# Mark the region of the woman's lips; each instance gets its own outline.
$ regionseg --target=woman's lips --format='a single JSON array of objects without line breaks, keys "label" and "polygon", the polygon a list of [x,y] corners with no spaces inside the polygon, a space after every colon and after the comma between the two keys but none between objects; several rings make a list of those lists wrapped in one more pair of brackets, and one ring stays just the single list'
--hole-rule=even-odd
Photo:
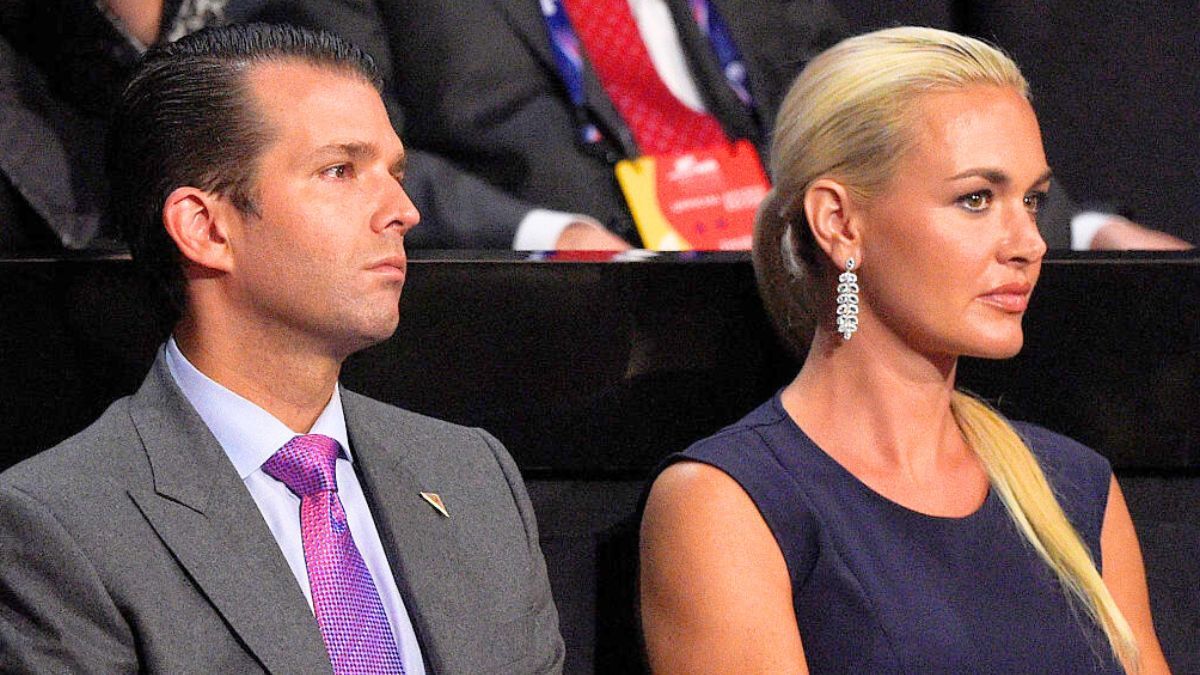
[{"label": "woman's lips", "polygon": [[1032,286],[1027,283],[1011,283],[995,288],[980,296],[981,300],[1004,311],[1012,313],[1020,313],[1026,311]]}]

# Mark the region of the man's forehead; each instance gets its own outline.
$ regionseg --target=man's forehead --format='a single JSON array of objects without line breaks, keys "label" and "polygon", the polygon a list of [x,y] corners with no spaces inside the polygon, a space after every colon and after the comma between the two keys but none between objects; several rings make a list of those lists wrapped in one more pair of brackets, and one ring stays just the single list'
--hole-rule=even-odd
[{"label": "man's forehead", "polygon": [[[244,77],[250,91],[260,102],[276,104],[280,107],[293,106],[297,97],[316,91],[341,88],[348,86],[363,87],[374,91],[374,87],[366,77],[348,65],[343,66],[311,62],[299,57],[286,57],[249,63],[245,68]],[[291,94],[286,96],[280,96],[281,92]]]},{"label": "man's forehead", "polygon": [[378,91],[366,78],[352,68],[312,63],[299,59],[290,58],[256,63],[249,66],[244,75],[252,109],[266,133],[275,140],[288,137],[314,147],[334,142],[385,143],[380,133],[392,133]]}]

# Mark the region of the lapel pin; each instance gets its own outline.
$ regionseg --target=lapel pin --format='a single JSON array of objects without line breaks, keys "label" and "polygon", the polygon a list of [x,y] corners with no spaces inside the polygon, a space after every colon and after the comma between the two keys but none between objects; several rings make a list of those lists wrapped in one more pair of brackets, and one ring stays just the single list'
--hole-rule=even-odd
[{"label": "lapel pin", "polygon": [[446,518],[450,517],[441,497],[437,493],[429,492],[420,492],[420,496]]}]

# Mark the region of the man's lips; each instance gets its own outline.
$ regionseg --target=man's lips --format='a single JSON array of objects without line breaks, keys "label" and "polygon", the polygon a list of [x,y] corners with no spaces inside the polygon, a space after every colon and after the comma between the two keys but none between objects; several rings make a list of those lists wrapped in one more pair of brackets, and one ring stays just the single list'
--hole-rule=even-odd
[{"label": "man's lips", "polygon": [[394,256],[376,262],[367,268],[369,271],[403,280],[406,273],[406,258],[402,256]]},{"label": "man's lips", "polygon": [[1011,314],[1024,312],[1027,308],[1032,285],[1027,282],[1013,282],[995,288],[980,296],[981,300]]}]

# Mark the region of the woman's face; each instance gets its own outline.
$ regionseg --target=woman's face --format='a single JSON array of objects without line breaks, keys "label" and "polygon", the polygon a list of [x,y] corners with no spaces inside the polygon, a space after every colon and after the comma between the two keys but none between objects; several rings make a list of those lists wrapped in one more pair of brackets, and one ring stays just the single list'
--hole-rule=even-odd
[{"label": "woman's face", "polygon": [[1037,229],[1036,211],[1047,190],[1050,172],[1043,151],[1038,124],[1030,104],[1015,89],[979,85],[956,91],[926,94],[917,99],[916,146],[899,162],[897,173],[884,191],[864,207],[862,226],[862,323],[873,322],[922,353],[934,356],[973,356],[1002,359],[1018,353],[1023,341],[1021,320],[1036,281],[1046,246]]}]

